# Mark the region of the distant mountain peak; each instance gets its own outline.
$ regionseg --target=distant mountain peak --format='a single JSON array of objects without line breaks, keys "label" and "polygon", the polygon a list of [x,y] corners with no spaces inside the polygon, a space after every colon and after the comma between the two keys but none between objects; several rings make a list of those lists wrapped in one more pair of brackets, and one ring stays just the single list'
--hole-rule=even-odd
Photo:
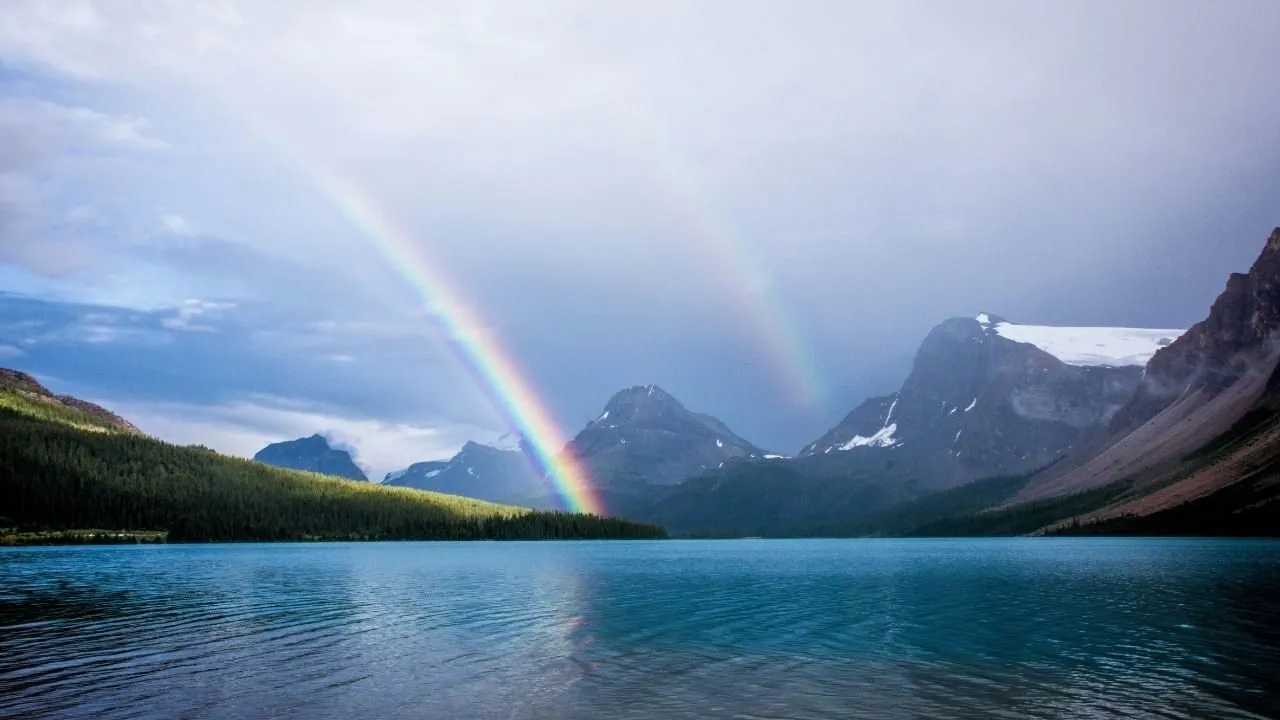
[{"label": "distant mountain peak", "polygon": [[387,474],[384,482],[388,484],[459,495],[478,499],[544,509],[556,508],[556,503],[540,473],[521,447],[510,447],[523,442],[518,435],[507,434],[497,440],[509,447],[503,447],[475,441],[467,441],[451,459],[415,463],[407,468]]},{"label": "distant mountain peak", "polygon": [[1115,328],[1072,328],[1015,324],[991,312],[945,320],[930,331],[917,352],[911,372],[897,393],[869,399],[849,413],[838,425],[801,451],[807,462],[836,473],[879,465],[877,473],[884,475],[890,465],[909,479],[944,486],[983,476],[1023,472],[1052,462],[1104,432],[1110,419],[1129,398],[1141,377],[1140,364],[1182,331]]},{"label": "distant mountain peak", "polygon": [[605,409],[616,408],[627,405],[633,405],[638,403],[671,404],[683,407],[675,397],[656,384],[636,385],[625,388],[614,394],[606,404]]},{"label": "distant mountain peak", "polygon": [[585,427],[564,449],[582,463],[591,477],[599,484],[633,488],[654,484],[671,484],[734,460],[765,456],[765,452],[739,436],[717,419],[691,411],[672,395],[656,384],[630,386],[614,394],[607,402],[602,413]]},{"label": "distant mountain peak", "polygon": [[348,451],[333,447],[328,438],[318,433],[291,441],[272,443],[255,454],[254,460],[265,464],[284,468],[314,472],[356,480],[368,480],[367,476],[355,463]]}]

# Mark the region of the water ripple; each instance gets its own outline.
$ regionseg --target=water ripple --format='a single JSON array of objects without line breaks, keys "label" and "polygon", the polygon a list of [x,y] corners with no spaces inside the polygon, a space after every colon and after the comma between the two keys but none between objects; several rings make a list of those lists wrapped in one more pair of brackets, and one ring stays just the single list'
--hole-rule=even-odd
[{"label": "water ripple", "polygon": [[403,718],[434,717],[517,718],[1073,718],[1077,717],[1280,718],[1280,544],[1259,541],[1038,539],[974,541],[847,541],[473,544],[273,545],[7,549],[0,551],[0,717],[135,718]]}]

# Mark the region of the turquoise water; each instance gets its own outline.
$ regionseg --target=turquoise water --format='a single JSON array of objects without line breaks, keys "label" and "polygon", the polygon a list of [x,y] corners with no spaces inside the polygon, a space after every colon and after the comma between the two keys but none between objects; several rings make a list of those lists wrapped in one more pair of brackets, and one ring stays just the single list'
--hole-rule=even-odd
[{"label": "turquoise water", "polygon": [[1064,717],[1236,718],[1280,716],[1280,542],[1170,539],[1015,539],[1011,540],[681,541],[638,543],[311,544],[0,549],[0,717],[331,718],[887,718]]}]

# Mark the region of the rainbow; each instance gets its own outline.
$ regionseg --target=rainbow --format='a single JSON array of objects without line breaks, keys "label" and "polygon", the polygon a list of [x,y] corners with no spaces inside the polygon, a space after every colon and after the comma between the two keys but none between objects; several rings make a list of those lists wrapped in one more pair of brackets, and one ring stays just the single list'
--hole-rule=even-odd
[{"label": "rainbow", "polygon": [[527,440],[531,457],[540,472],[550,481],[568,509],[576,512],[605,515],[605,507],[586,474],[570,453],[562,453],[566,439],[550,414],[499,342],[429,260],[413,234],[398,225],[369,195],[353,184],[312,164],[309,175],[340,213],[371,242],[412,289],[426,311],[439,325],[455,353],[514,431]]},{"label": "rainbow", "polygon": [[789,396],[810,408],[819,406],[824,394],[824,384],[809,345],[802,337],[783,299],[775,292],[772,278],[751,255],[749,248],[724,218],[724,213],[716,211],[717,205],[688,163],[672,152],[658,153],[668,168],[663,174],[669,179],[668,185],[676,202],[677,219],[686,226],[686,235],[700,245],[708,256],[711,265],[722,270],[724,284],[732,289],[747,318],[754,320],[761,347],[767,352],[775,373],[788,385]]},{"label": "rainbow", "polygon": [[611,107],[621,114],[634,139],[644,146],[656,186],[665,190],[671,204],[675,222],[684,228],[684,235],[702,250],[712,267],[717,268],[743,311],[741,316],[753,321],[759,345],[768,356],[776,374],[787,384],[790,397],[808,408],[818,407],[824,397],[825,384],[810,345],[802,336],[787,305],[775,290],[772,278],[753,255],[749,243],[732,225],[687,152],[681,152],[675,145],[673,133],[666,129],[655,114],[646,110],[636,94],[627,90],[625,82],[615,81],[598,86],[613,99]]}]

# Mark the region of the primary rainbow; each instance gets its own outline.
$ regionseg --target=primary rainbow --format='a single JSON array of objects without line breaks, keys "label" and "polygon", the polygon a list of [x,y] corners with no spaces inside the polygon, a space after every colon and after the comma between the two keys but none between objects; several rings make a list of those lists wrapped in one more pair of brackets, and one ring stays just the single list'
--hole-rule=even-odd
[{"label": "primary rainbow", "polygon": [[430,316],[440,325],[456,354],[515,431],[527,440],[539,470],[547,477],[570,510],[599,515],[605,515],[605,508],[589,479],[569,453],[562,453],[565,443],[564,436],[527,381],[499,343],[425,255],[420,241],[396,223],[372,198],[353,183],[313,165],[309,168],[311,177],[343,216],[374,245],[409,285]]}]

